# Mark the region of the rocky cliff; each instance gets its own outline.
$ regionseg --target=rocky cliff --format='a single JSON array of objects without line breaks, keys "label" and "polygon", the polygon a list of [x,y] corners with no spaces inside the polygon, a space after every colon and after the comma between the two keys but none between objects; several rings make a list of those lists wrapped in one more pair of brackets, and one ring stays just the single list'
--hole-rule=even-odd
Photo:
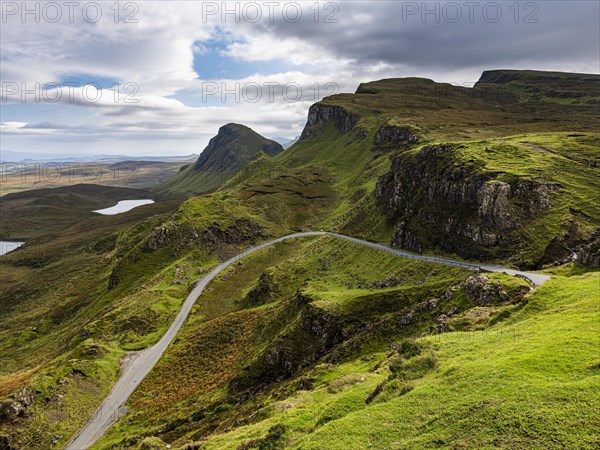
[{"label": "rocky cliff", "polygon": [[386,152],[399,149],[405,149],[420,142],[419,131],[414,127],[385,124],[378,129],[375,135],[373,145],[373,150],[382,152]]},{"label": "rocky cliff", "polygon": [[321,103],[316,103],[310,107],[308,114],[307,122],[299,139],[304,139],[317,136],[319,132],[323,130],[327,123],[332,122],[337,131],[341,134],[346,134],[352,131],[356,131],[360,135],[364,136],[364,131],[357,127],[360,117],[340,106]]},{"label": "rocky cliff", "polygon": [[533,219],[552,206],[551,193],[556,187],[549,183],[515,179],[508,182],[496,180],[492,175],[481,170],[477,163],[461,161],[455,155],[459,147],[451,145],[443,146],[427,146],[416,152],[402,154],[393,160],[391,170],[378,180],[375,191],[376,198],[387,214],[393,227],[392,245],[419,252],[432,248],[436,248],[468,258],[506,258],[522,244],[520,234],[515,232],[520,224]]},{"label": "rocky cliff", "polygon": [[600,232],[596,232],[593,239],[586,245],[582,246],[576,254],[576,258],[578,265],[585,267],[594,268],[600,268]]}]

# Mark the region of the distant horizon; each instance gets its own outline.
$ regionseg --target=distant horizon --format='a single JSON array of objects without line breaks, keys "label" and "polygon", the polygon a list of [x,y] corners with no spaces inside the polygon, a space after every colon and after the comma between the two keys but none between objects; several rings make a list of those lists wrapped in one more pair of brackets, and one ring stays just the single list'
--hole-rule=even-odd
[{"label": "distant horizon", "polygon": [[[58,153],[50,154],[37,152],[6,150],[0,150],[0,163],[23,162],[42,162],[86,160],[102,161],[103,159],[112,160],[122,158],[132,159],[130,158],[173,159],[181,158],[182,160],[199,156],[202,152],[188,153],[167,153],[167,152],[155,154],[104,153],[87,155],[83,154],[76,154]],[[13,160],[12,158],[19,157],[15,155],[20,155],[21,159]],[[7,153],[11,154],[8,158],[4,156]]]},{"label": "distant horizon", "polygon": [[[159,158],[168,159],[182,158],[182,160],[200,155],[204,149],[196,152],[182,152],[165,150],[156,152],[151,154],[137,153],[128,153],[120,151],[115,153],[96,153],[87,155],[82,153],[75,154],[63,153],[54,153],[49,155],[40,151],[5,150],[0,148],[0,163],[5,162],[24,162],[30,160],[34,162],[42,162],[58,160],[72,160],[76,159],[89,160],[108,159],[129,158]],[[264,136],[283,145],[288,144],[298,139],[299,135],[289,138],[281,136],[273,137]],[[9,158],[21,157],[16,161]],[[7,153],[11,155],[7,158],[3,155]]]}]

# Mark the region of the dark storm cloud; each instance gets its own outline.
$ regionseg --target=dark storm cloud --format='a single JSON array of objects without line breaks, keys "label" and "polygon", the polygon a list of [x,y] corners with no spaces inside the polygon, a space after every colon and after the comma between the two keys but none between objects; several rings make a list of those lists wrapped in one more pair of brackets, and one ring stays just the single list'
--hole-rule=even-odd
[{"label": "dark storm cloud", "polygon": [[[453,70],[469,67],[495,68],[512,66],[522,61],[538,64],[565,64],[559,68],[567,70],[570,63],[595,64],[598,71],[600,1],[552,1],[520,2],[516,9],[513,2],[430,2],[404,2],[378,1],[374,2],[339,2],[338,23],[317,23],[313,20],[302,20],[297,23],[289,23],[280,19],[274,26],[272,32],[281,38],[298,37],[314,45],[325,47],[339,57],[357,60],[357,64],[371,64],[381,62],[431,70]],[[424,8],[438,13],[423,14]],[[499,10],[502,16],[494,22]],[[459,9],[462,15],[460,19],[456,20]]]}]

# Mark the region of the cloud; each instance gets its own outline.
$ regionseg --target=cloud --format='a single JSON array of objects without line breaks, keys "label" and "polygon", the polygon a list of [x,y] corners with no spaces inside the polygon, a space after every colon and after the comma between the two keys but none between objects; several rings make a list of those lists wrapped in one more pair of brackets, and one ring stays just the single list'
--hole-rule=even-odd
[{"label": "cloud", "polygon": [[[11,17],[1,28],[2,63],[0,67],[3,97],[2,147],[17,150],[53,149],[62,151],[115,153],[198,152],[223,123],[241,122],[268,136],[295,136],[302,130],[309,105],[334,91],[323,88],[333,81],[338,92],[353,92],[360,82],[392,77],[419,76],[447,82],[475,82],[483,69],[508,68],[598,72],[600,5],[596,2],[560,1],[519,3],[517,21],[513,3],[498,2],[503,16],[495,23],[481,12],[488,2],[479,2],[471,21],[466,2],[429,2],[426,7],[439,10],[423,15],[424,2],[340,2],[302,3],[302,19],[295,22],[283,14],[286,2],[280,2],[271,19],[263,2],[262,19],[257,22],[221,15],[222,11],[207,15],[208,2],[140,2],[132,23],[123,22],[129,12],[122,9],[116,24],[109,3],[101,3],[103,15],[96,23],[87,22],[78,10],[72,22],[65,13],[58,23],[23,21],[19,16]],[[57,102],[37,101],[30,95],[23,103],[19,95],[7,96],[8,82],[29,87],[68,79],[76,74],[119,81],[119,89],[69,88],[64,86],[47,93],[62,94]],[[200,77],[195,66],[199,57],[201,66],[221,64],[223,70],[198,70],[221,78]],[[257,84],[263,91],[257,102],[244,96]],[[451,22],[453,4],[461,9],[461,19]],[[277,83],[274,98],[268,98],[268,83]],[[237,90],[241,95],[223,95],[224,90]],[[293,102],[283,94],[286,85]],[[295,97],[296,87],[301,88],[301,96]],[[216,85],[218,91],[207,94]]]}]

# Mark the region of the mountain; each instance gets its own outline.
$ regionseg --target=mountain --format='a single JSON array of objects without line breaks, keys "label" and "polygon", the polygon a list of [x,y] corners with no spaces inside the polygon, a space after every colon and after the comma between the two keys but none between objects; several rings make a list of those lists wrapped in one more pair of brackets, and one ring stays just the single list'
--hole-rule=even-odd
[{"label": "mountain", "polygon": [[[133,210],[137,216],[92,217],[37,239],[46,257],[31,256],[26,245],[2,257],[0,308],[0,448],[62,448],[98,407],[118,376],[123,356],[151,347],[163,335],[196,282],[221,263],[253,245],[299,231],[322,229],[427,254],[489,264],[534,268],[551,277],[543,286],[532,286],[524,279],[502,273],[489,273],[405,258],[325,235],[292,239],[242,257],[209,283],[166,352],[126,403],[127,412],[93,448],[153,449],[358,448],[597,448],[598,321],[597,292],[600,279],[600,213],[598,209],[600,138],[595,89],[590,85],[576,101],[561,101],[560,76],[541,72],[495,71],[470,90],[421,78],[389,79],[360,84],[355,94],[337,94],[311,106],[300,140],[286,151],[248,159],[240,176],[230,177],[215,191]],[[568,74],[574,87],[598,76]]]},{"label": "mountain", "polygon": [[588,104],[592,109],[600,104],[600,75],[591,74],[556,72],[544,72],[528,70],[493,70],[484,72],[475,86],[479,87],[486,85],[502,85],[511,89],[515,92],[532,100],[539,100],[569,103]]},{"label": "mountain", "polygon": [[249,162],[258,157],[272,157],[283,151],[283,147],[279,143],[265,138],[244,125],[231,123],[221,127],[217,135],[210,140],[208,145],[202,152],[196,162],[182,167],[180,173],[157,188],[157,192],[170,195],[177,194],[196,194],[210,192],[244,170]]},{"label": "mountain", "polygon": [[299,136],[297,136],[292,139],[287,138],[283,137],[277,137],[273,139],[275,141],[279,143],[283,146],[284,150],[290,147],[295,143],[298,141]]}]

